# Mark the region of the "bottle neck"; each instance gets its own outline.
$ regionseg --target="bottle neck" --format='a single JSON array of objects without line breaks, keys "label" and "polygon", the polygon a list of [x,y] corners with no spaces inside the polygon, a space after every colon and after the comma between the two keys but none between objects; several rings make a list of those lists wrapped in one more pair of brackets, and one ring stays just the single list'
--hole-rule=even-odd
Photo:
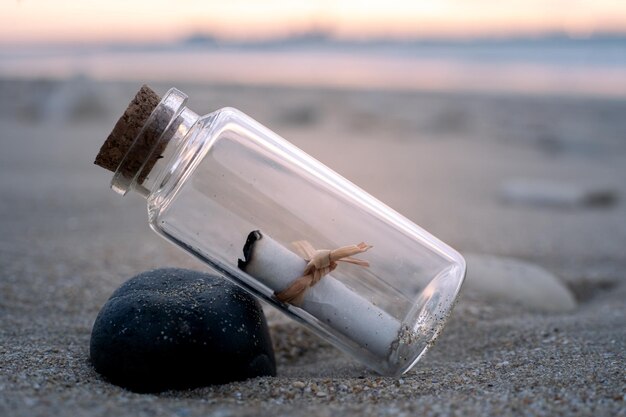
[{"label": "bottle neck", "polygon": [[170,89],[152,112],[120,163],[111,182],[112,189],[123,196],[130,190],[137,192],[146,198],[158,188],[163,175],[174,162],[179,150],[186,140],[187,134],[193,125],[198,121],[199,115],[186,107],[187,95],[176,89]]}]

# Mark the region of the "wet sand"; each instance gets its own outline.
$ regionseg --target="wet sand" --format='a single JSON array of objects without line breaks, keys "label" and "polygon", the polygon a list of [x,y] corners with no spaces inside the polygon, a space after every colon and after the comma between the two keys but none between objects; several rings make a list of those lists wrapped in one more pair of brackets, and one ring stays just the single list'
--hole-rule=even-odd
[{"label": "wet sand", "polygon": [[[111,174],[91,164],[98,149],[138,84],[96,83],[80,79],[62,82],[3,80],[0,88],[0,416],[58,415],[181,416],[210,415],[477,415],[626,415],[626,302],[626,100],[596,98],[300,89],[260,87],[177,85],[191,96],[189,106],[200,112],[226,106],[238,107],[462,252],[512,257],[546,268],[576,296],[578,304],[573,311],[549,313],[504,299],[488,298],[481,292],[464,291],[452,319],[434,348],[402,379],[379,377],[277,313],[267,309],[278,362],[278,376],[192,390],[150,395],[134,394],[107,383],[94,372],[88,361],[89,332],[99,309],[116,287],[135,273],[165,266],[204,267],[148,230],[144,201],[138,196],[119,197],[107,188]],[[611,190],[613,202],[597,205],[546,206],[503,201],[500,191],[504,182],[517,179],[539,181],[548,180]],[[161,94],[169,85],[155,84]]]}]

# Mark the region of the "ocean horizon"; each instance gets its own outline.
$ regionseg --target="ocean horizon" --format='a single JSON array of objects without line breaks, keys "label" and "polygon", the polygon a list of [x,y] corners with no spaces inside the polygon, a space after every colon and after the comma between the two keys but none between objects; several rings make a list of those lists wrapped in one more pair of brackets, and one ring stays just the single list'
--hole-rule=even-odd
[{"label": "ocean horizon", "polygon": [[613,36],[578,39],[551,36],[542,38],[506,39],[393,41],[383,40],[363,42],[330,40],[321,36],[259,42],[221,42],[209,37],[193,36],[182,41],[169,44],[53,45],[0,45],[0,78],[59,78],[82,77],[112,81],[164,81],[342,88],[536,94],[579,95],[625,98],[626,94],[626,37]]}]

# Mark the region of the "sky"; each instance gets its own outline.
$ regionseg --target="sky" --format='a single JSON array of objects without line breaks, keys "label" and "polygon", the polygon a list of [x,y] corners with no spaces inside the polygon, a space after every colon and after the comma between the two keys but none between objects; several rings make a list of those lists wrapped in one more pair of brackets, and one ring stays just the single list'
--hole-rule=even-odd
[{"label": "sky", "polygon": [[106,0],[0,0],[0,44],[44,43],[139,42],[152,42],[173,41],[194,34],[206,34],[231,39],[262,39],[315,30],[322,30],[340,38],[394,37],[457,37],[542,34],[548,32],[562,32],[575,36],[585,37],[596,32],[626,32],[626,0],[618,0],[340,0]]}]

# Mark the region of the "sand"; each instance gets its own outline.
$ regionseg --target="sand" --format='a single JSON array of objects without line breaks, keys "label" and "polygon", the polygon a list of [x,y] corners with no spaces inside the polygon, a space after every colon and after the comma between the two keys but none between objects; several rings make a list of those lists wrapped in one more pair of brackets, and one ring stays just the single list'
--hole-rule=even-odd
[{"label": "sand", "polygon": [[[200,112],[228,105],[244,110],[462,252],[518,258],[551,271],[576,297],[578,304],[571,312],[547,313],[504,299],[487,298],[477,291],[465,291],[443,335],[423,360],[401,379],[379,377],[271,309],[267,311],[278,359],[278,377],[155,395],[136,395],[105,382],[88,363],[89,332],[99,309],[115,288],[132,275],[150,268],[167,266],[204,267],[155,235],[147,226],[144,201],[138,196],[119,197],[107,188],[111,174],[92,165],[93,157],[138,84],[96,83],[80,78],[63,82],[0,80],[0,416],[64,415],[115,416],[348,415],[476,415],[626,415],[626,201],[626,100],[579,97],[515,96],[292,89],[257,87],[177,85],[192,96],[190,106]],[[503,202],[498,193],[503,183],[514,179],[559,181],[612,190],[618,200],[607,206],[548,207]],[[168,85],[154,85],[161,94]]]}]

